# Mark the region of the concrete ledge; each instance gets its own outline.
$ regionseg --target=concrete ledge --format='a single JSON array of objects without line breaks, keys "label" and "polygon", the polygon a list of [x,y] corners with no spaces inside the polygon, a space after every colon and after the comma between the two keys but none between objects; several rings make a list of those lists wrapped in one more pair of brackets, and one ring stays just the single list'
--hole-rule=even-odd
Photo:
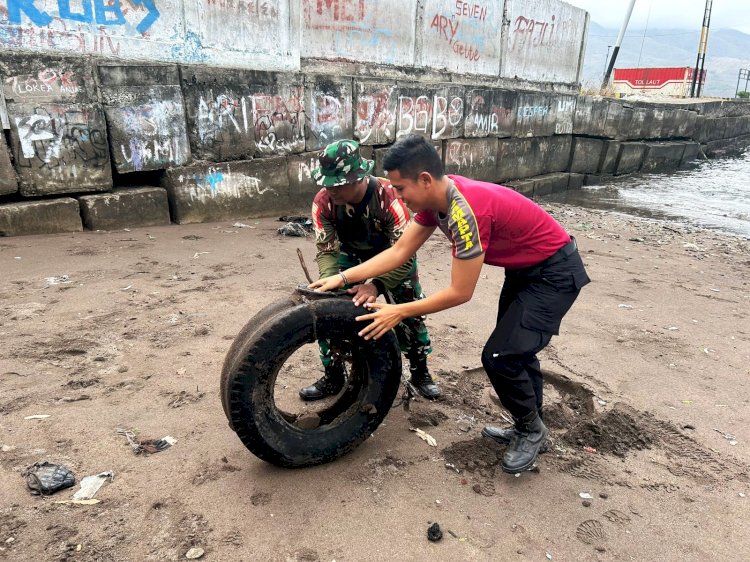
[{"label": "concrete ledge", "polygon": [[570,167],[570,172],[583,174],[590,173],[596,173],[599,169],[602,152],[604,145],[604,140],[582,137],[576,137],[573,139],[572,156]]},{"label": "concrete ledge", "polygon": [[704,150],[705,155],[709,158],[715,158],[740,155],[750,144],[750,135],[741,137],[711,141],[706,144]]},{"label": "concrete ledge", "polygon": [[666,142],[664,143],[647,143],[641,171],[647,173],[654,173],[672,170],[678,168],[682,159],[685,149],[685,144],[676,142]]},{"label": "concrete ledge", "polygon": [[533,178],[534,180],[534,196],[541,196],[565,191],[568,189],[569,179],[569,173],[552,173]]},{"label": "concrete ledge", "polygon": [[621,145],[621,141],[615,141],[605,140],[603,146],[598,172],[601,174],[613,174],[616,167]]},{"label": "concrete ledge", "polygon": [[127,188],[117,189],[112,193],[83,196],[79,197],[83,222],[86,228],[93,230],[118,230],[124,228],[154,226],[170,224],[169,206],[167,193],[165,189],[156,187],[141,187],[139,188]]},{"label": "concrete ledge", "polygon": [[203,164],[167,170],[165,183],[168,193],[173,220],[180,224],[217,221],[245,217],[253,217],[299,209],[300,202],[290,197],[287,158],[282,156],[220,164]]},{"label": "concrete ledge", "polygon": [[645,143],[635,142],[622,142],[619,154],[615,169],[615,175],[619,175],[636,172],[641,168],[646,147]]},{"label": "concrete ledge", "polygon": [[681,158],[680,167],[684,166],[689,163],[698,159],[701,153],[701,149],[700,144],[696,142],[691,142],[689,141],[684,143],[685,147],[682,159]]},{"label": "concrete ledge", "polygon": [[[319,152],[315,151],[294,155],[287,156],[287,160],[289,187],[289,195],[292,199],[296,198],[301,202],[307,202],[311,205],[314,197],[320,189],[311,176],[312,170],[319,166],[318,156]],[[361,147],[361,155],[366,158],[371,158],[364,149],[372,147]]]},{"label": "concrete ledge", "polygon": [[569,174],[568,190],[575,190],[580,189],[583,187],[586,175],[582,174],[574,173]]},{"label": "concrete ledge", "polygon": [[500,139],[498,143],[497,170],[497,181],[513,180],[532,177],[540,174],[545,166],[540,157],[539,140],[534,138],[527,139]]},{"label": "concrete ledge", "polygon": [[557,136],[539,138],[538,143],[539,157],[544,162],[539,173],[545,173],[564,172],[568,170],[570,162],[573,139],[572,135],[555,135]]},{"label": "concrete ledge", "polygon": [[82,231],[82,227],[78,202],[71,198],[61,198],[49,200],[13,203],[0,205],[0,236],[9,236],[58,233],[65,232],[77,232]]},{"label": "concrete ledge", "polygon": [[519,180],[515,181],[506,183],[504,185],[528,197],[533,196],[534,192],[534,179]]}]

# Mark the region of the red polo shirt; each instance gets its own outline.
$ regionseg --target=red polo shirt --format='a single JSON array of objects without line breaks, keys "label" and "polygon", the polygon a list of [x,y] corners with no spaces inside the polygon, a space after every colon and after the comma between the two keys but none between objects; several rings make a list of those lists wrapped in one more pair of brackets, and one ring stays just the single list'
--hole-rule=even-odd
[{"label": "red polo shirt", "polygon": [[448,191],[449,211],[446,217],[435,211],[421,211],[413,219],[422,226],[438,226],[452,242],[454,256],[460,259],[469,259],[485,253],[485,263],[510,269],[525,268],[536,264],[553,254],[570,241],[570,237],[559,223],[538,205],[512,189],[495,184],[472,180],[461,176],[449,175],[451,182]]}]

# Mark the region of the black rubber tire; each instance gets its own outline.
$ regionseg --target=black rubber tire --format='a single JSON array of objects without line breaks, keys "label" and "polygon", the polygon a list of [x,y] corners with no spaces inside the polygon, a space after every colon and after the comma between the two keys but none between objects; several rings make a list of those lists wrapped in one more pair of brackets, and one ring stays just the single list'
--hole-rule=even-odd
[{"label": "black rubber tire", "polygon": [[[282,305],[264,310],[276,311],[271,316],[259,320],[252,329],[255,318],[243,330],[230,350],[222,377],[222,396],[230,426],[249,450],[264,461],[283,467],[306,467],[329,462],[349,452],[370,436],[385,417],[398,392],[401,375],[401,354],[393,331],[376,341],[365,341],[356,334],[364,325],[354,319],[366,310],[354,306],[350,299],[334,298],[310,301],[294,306]],[[346,340],[354,347],[356,360],[349,386],[332,406],[319,413],[318,427],[309,428],[276,407],[273,394],[277,375],[281,367],[298,348],[319,339]]]}]

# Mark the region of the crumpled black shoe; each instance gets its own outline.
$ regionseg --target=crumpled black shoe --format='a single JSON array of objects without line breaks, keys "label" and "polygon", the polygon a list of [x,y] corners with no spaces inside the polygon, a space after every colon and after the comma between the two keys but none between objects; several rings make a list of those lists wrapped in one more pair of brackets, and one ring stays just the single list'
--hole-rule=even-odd
[{"label": "crumpled black shoe", "polygon": [[[504,446],[509,444],[515,434],[515,427],[502,428],[491,426],[487,426],[482,429],[481,434],[483,436],[493,440],[497,443]],[[543,454],[549,451],[549,440],[547,439],[541,446],[539,449],[539,454]]]},{"label": "crumpled black shoe", "polygon": [[345,374],[343,368],[339,365],[329,365],[325,370],[324,376],[310,386],[300,389],[299,394],[300,398],[305,401],[314,401],[338,394],[344,387],[346,380]]},{"label": "crumpled black shoe", "polygon": [[535,463],[541,447],[547,441],[548,430],[539,416],[537,415],[531,422],[520,422],[516,424],[515,432],[505,453],[502,462],[502,470],[507,473],[514,474],[522,472],[531,468]]}]

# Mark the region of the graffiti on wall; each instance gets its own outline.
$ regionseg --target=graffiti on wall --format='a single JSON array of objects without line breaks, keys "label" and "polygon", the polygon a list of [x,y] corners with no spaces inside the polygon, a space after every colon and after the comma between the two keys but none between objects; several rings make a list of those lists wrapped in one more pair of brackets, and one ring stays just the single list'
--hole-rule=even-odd
[{"label": "graffiti on wall", "polygon": [[415,28],[411,25],[403,25],[403,22],[413,22],[416,14],[416,0],[404,0],[400,2],[391,2],[384,0],[303,0],[302,56],[313,58],[339,58],[376,63],[405,65],[414,63]]},{"label": "graffiti on wall", "polygon": [[464,115],[464,95],[462,87],[451,87],[434,90],[421,90],[417,88],[405,88],[400,91],[397,102],[397,123],[396,138],[409,134],[418,134],[433,140],[438,140],[457,137],[463,135]]},{"label": "graffiti on wall", "polygon": [[180,174],[178,181],[182,185],[181,190],[190,201],[205,202],[212,199],[236,199],[257,198],[265,195],[278,196],[277,191],[271,187],[265,186],[260,178],[235,170],[229,165],[224,166],[208,167],[206,173],[187,175]]},{"label": "graffiti on wall", "polygon": [[433,111],[432,120],[432,130],[431,139],[438,140],[458,137],[463,135],[464,117],[464,93],[463,88],[457,87],[441,89],[433,95],[432,106]]},{"label": "graffiti on wall", "polygon": [[563,82],[577,82],[581,50],[587,26],[586,11],[555,0],[506,0],[506,9],[510,23],[507,33],[507,51],[502,70],[502,75],[511,78],[515,76],[522,77],[527,80]]},{"label": "graffiti on wall", "polygon": [[493,139],[487,139],[465,140],[450,140],[446,144],[445,165],[448,172],[471,176],[477,179],[494,180],[495,169],[497,158],[497,141]]},{"label": "graffiti on wall", "polygon": [[280,155],[301,152],[305,147],[305,114],[302,102],[303,96],[303,86],[293,86],[287,94],[263,94],[259,93],[252,96],[252,119],[257,149],[260,154],[276,154]]},{"label": "graffiti on wall", "polygon": [[22,76],[13,76],[5,80],[6,96],[11,99],[27,101],[37,100],[73,98],[82,90],[81,82],[82,78],[74,70],[50,68],[44,68],[35,74]]},{"label": "graffiti on wall", "polygon": [[354,134],[361,144],[368,145],[389,144],[395,140],[397,116],[396,112],[397,90],[395,85],[372,85],[360,83],[356,85],[359,89],[356,101],[356,121],[354,129]]},{"label": "graffiti on wall", "polygon": [[[14,104],[9,108],[12,118],[12,135],[17,169],[24,183],[35,183],[37,178],[49,187],[68,185],[70,191],[75,191],[88,183],[87,178],[105,176],[109,168],[109,155],[104,116],[100,109],[91,105],[67,105],[50,103],[37,105]],[[67,185],[70,181],[82,182],[78,184]]]},{"label": "graffiti on wall", "polygon": [[489,2],[469,2],[462,0],[426,0],[424,25],[421,31],[423,36],[422,63],[427,66],[447,69],[454,72],[497,75],[500,67],[501,40],[499,32],[502,12],[501,5]]},{"label": "graffiti on wall", "polygon": [[334,82],[322,81],[307,88],[306,120],[305,131],[307,136],[306,149],[311,151],[320,149],[337,139],[349,138],[353,135],[352,112],[352,91],[350,82]]},{"label": "graffiti on wall", "polygon": [[171,166],[183,165],[190,160],[190,152],[184,122],[184,108],[181,100],[152,99],[147,102],[132,106],[116,108],[106,107],[106,114],[110,119],[110,127],[118,129],[116,133],[112,131],[111,136],[119,141],[118,149],[113,155],[118,172],[124,173],[128,172],[161,169]]}]

